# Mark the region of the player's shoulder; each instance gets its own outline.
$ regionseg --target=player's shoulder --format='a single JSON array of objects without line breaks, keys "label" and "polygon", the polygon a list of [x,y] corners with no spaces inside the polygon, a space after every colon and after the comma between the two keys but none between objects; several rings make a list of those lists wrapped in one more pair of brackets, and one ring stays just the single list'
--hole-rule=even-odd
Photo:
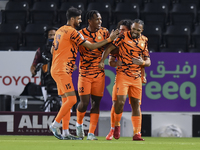
[{"label": "player's shoulder", "polygon": [[58,32],[69,33],[71,33],[77,31],[76,29],[70,26],[65,25],[61,26],[58,30]]},{"label": "player's shoulder", "polygon": [[80,33],[87,32],[88,32],[87,28],[86,27],[79,30]]},{"label": "player's shoulder", "polygon": [[141,34],[141,38],[140,36],[141,40],[148,41],[148,38],[146,36],[142,35]]},{"label": "player's shoulder", "polygon": [[102,26],[99,30],[99,31],[108,32],[109,32],[107,28],[103,27]]}]

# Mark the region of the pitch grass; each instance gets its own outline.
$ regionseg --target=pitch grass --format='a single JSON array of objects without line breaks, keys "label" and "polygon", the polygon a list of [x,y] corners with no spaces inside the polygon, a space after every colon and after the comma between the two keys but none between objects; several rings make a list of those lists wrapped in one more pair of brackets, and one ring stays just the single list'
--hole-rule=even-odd
[{"label": "pitch grass", "polygon": [[0,150],[200,150],[200,138],[168,138],[148,137],[144,137],[146,141],[132,141],[132,137],[122,137],[118,140],[112,139],[114,140],[109,141],[105,140],[105,137],[98,137],[98,141],[90,141],[86,140],[86,138],[83,140],[59,140],[57,139],[53,136],[0,136]]}]

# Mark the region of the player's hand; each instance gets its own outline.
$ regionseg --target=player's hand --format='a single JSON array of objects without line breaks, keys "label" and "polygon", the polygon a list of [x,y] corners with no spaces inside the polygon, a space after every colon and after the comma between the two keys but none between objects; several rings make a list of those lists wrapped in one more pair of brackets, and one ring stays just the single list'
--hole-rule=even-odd
[{"label": "player's hand", "polygon": [[143,64],[143,60],[142,57],[139,56],[138,58],[132,58],[132,62],[137,65],[142,65]]},{"label": "player's hand", "polygon": [[36,74],[35,69],[36,71],[36,67],[32,65],[30,69],[32,76],[34,77]]},{"label": "player's hand", "polygon": [[122,64],[123,63],[119,60],[116,61],[116,66],[121,66]]},{"label": "player's hand", "polygon": [[100,62],[98,66],[100,69],[104,69],[104,62]]},{"label": "player's hand", "polygon": [[74,65],[73,71],[77,70],[78,69],[77,65]]},{"label": "player's hand", "polygon": [[147,80],[145,76],[142,76],[141,79],[143,84],[146,84],[147,82]]},{"label": "player's hand", "polygon": [[113,41],[119,34],[119,30],[118,29],[114,30],[116,31],[112,30],[110,35],[109,38]]}]

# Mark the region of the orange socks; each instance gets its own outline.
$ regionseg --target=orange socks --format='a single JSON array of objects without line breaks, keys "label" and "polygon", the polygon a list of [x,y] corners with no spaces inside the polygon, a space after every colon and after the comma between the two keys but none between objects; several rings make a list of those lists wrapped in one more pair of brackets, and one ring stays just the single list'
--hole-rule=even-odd
[{"label": "orange socks", "polygon": [[140,131],[141,133],[141,116],[132,116],[131,118],[133,126],[134,135],[139,133]]},{"label": "orange socks", "polygon": [[83,125],[83,119],[85,115],[86,112],[79,112],[77,108],[77,113],[76,111],[77,115],[76,113],[77,117],[77,123],[81,125],[82,123]]},{"label": "orange socks", "polygon": [[90,116],[90,121],[89,132],[87,133],[93,133],[94,134],[98,121],[99,117],[99,114],[91,113]]},{"label": "orange socks", "polygon": [[[62,129],[65,130],[69,129],[69,123],[71,114],[70,110],[62,119]],[[66,98],[62,98],[62,103],[64,104],[67,100],[67,96]]]},{"label": "orange socks", "polygon": [[114,113],[115,126],[120,126],[120,122],[122,115],[122,113],[118,114]]},{"label": "orange socks", "polygon": [[112,105],[111,112],[111,128],[113,128],[114,130],[115,125],[114,114],[115,110],[114,112],[114,107]]},{"label": "orange socks", "polygon": [[70,113],[70,110],[77,101],[76,96],[68,96],[66,101],[62,105],[55,119],[56,122],[60,123],[61,119],[68,113]]}]

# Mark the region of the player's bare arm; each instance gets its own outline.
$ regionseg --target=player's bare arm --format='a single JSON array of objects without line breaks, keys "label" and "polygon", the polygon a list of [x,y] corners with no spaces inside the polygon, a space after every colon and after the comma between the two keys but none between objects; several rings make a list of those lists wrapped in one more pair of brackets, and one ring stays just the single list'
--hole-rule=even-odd
[{"label": "player's bare arm", "polygon": [[110,52],[116,48],[114,45],[110,44],[104,52],[103,52],[101,61],[100,62],[98,66],[99,68],[103,69],[104,67],[104,62],[105,60],[108,56]]},{"label": "player's bare arm", "polygon": [[51,50],[51,54],[53,54],[54,48],[52,45]]},{"label": "player's bare arm", "polygon": [[150,58],[148,58],[145,60],[141,59],[143,58],[139,56],[138,58],[132,58],[132,62],[137,65],[140,65],[145,67],[149,67],[151,65],[151,61]]},{"label": "player's bare arm", "polygon": [[114,67],[121,66],[122,62],[120,60],[116,60],[116,58],[112,56],[109,56],[109,61],[108,62],[109,66]]},{"label": "player's bare arm", "polygon": [[86,40],[87,41],[82,44],[83,46],[88,48],[92,50],[95,49],[96,49],[105,45],[108,43],[109,43],[115,39],[118,35],[119,34],[119,30],[117,29],[114,31],[112,31],[109,37],[109,38],[106,39],[100,42],[96,43],[92,43]]}]

